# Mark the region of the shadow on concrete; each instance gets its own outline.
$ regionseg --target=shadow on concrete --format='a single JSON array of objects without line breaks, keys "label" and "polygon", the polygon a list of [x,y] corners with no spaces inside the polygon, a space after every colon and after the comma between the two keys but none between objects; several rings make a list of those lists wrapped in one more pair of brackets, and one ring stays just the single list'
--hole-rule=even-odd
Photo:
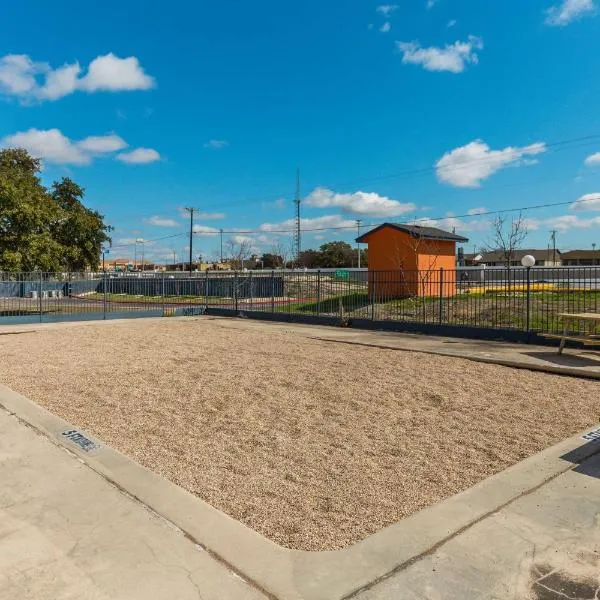
[{"label": "shadow on concrete", "polygon": [[[588,476],[600,479],[600,436],[598,439],[584,443],[579,447],[559,457],[578,466],[572,471]],[[600,432],[600,429],[596,431]]]},{"label": "shadow on concrete", "polygon": [[586,357],[581,354],[564,354],[560,355],[555,352],[525,352],[523,354],[532,358],[558,365],[573,367],[596,367],[600,368],[600,356],[595,359]]},{"label": "shadow on concrete", "polygon": [[25,331],[5,332],[0,332],[0,336],[9,335],[19,335],[31,333],[37,333],[37,331],[33,330],[31,331]]}]

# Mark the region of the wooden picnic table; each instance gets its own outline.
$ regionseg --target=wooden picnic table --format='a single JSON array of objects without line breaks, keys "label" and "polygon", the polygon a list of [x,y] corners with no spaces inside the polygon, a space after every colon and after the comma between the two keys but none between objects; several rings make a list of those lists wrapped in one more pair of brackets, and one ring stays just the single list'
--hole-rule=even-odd
[{"label": "wooden picnic table", "polygon": [[[544,338],[560,339],[560,344],[558,354],[562,354],[567,341],[574,341],[582,343],[586,346],[600,346],[600,336],[597,329],[600,322],[600,313],[560,313],[558,316],[563,320],[564,325],[562,334],[541,334]],[[569,325],[575,321],[583,321],[585,324],[583,334],[569,334]]]}]

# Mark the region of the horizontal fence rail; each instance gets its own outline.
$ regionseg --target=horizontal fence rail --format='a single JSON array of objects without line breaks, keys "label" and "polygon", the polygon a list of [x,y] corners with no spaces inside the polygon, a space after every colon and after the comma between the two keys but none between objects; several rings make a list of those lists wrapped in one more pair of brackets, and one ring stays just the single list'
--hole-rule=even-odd
[{"label": "horizontal fence rail", "polygon": [[[67,320],[188,314],[199,314],[212,307],[239,312],[260,312],[275,315],[295,315],[337,320],[341,323],[357,320],[465,327],[540,333],[563,333],[562,313],[600,312],[600,267],[578,267],[474,268],[381,271],[357,269],[237,271],[208,271],[193,273],[0,273],[0,324]],[[572,333],[583,333],[584,323],[571,324]]]}]

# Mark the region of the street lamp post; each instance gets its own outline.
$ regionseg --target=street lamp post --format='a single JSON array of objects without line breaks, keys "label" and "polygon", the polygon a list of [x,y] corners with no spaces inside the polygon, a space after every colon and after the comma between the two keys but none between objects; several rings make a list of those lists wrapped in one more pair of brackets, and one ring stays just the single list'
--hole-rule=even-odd
[{"label": "street lamp post", "polygon": [[142,270],[143,272],[144,264],[144,239],[142,238],[136,238],[135,243],[135,257],[134,261],[136,270],[137,268],[137,243],[142,244]]}]

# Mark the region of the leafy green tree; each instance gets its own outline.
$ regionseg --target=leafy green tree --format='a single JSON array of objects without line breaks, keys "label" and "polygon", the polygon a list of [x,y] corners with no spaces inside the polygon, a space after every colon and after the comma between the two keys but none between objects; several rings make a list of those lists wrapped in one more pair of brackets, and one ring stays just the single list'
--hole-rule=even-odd
[{"label": "leafy green tree", "polygon": [[108,228],[104,223],[103,216],[96,211],[86,208],[81,201],[84,195],[84,189],[68,178],[64,178],[52,185],[51,195],[60,211],[60,219],[54,224],[53,231],[54,238],[64,247],[63,258],[63,269],[70,271],[81,271],[90,265],[94,270],[97,266],[102,244],[110,239],[107,234]]},{"label": "leafy green tree", "polygon": [[265,269],[271,269],[280,268],[283,264],[284,260],[282,256],[272,253],[265,253],[261,256],[260,260]]},{"label": "leafy green tree", "polygon": [[355,255],[356,253],[350,244],[342,241],[332,241],[320,246],[319,252],[320,250],[319,266],[325,268],[351,267],[356,260]]},{"label": "leafy green tree", "polygon": [[109,239],[107,235],[108,228],[98,213],[85,208],[81,202],[83,190],[68,178],[54,184],[50,193],[42,184],[39,175],[41,167],[39,159],[33,158],[23,149],[0,149],[0,271],[45,271],[82,270],[88,266],[97,269],[101,243]]},{"label": "leafy green tree", "polygon": [[24,149],[8,149],[0,151],[0,270],[12,271],[55,270],[60,266],[61,246],[51,235],[49,227],[58,217],[57,207],[41,183],[38,175],[40,171],[40,160],[31,157]]}]

